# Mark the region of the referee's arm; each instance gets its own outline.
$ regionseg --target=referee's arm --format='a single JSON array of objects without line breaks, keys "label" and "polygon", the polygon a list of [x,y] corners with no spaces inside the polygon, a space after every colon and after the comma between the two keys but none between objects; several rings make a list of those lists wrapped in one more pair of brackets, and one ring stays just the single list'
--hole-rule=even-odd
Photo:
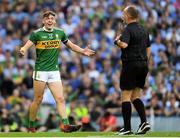
[{"label": "referee's arm", "polygon": [[148,60],[149,63],[151,56],[151,51],[150,44],[151,46],[150,42],[149,33],[147,35],[147,43],[146,52]]},{"label": "referee's arm", "polygon": [[146,50],[148,61],[148,63],[151,57],[151,51],[150,47],[147,47]]},{"label": "referee's arm", "polygon": [[114,43],[115,45],[119,47],[125,49],[123,48],[127,48],[128,44],[124,42],[122,42],[122,41],[118,39],[119,40],[115,40]]},{"label": "referee's arm", "polygon": [[114,42],[115,45],[119,47],[125,49],[123,48],[127,48],[130,40],[130,36],[129,32],[127,28],[126,27],[122,33],[123,34],[117,37],[116,38]]}]

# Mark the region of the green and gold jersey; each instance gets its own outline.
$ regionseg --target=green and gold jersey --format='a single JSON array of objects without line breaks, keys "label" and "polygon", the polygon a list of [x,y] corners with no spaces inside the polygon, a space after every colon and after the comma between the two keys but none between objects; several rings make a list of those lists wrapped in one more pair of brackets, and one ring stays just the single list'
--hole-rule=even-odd
[{"label": "green and gold jersey", "polygon": [[35,71],[54,71],[59,70],[58,63],[59,52],[60,48],[61,42],[66,42],[68,38],[67,37],[63,30],[62,30],[58,28],[54,28],[53,31],[50,32],[45,30],[44,28],[39,28],[39,29],[34,31],[30,36],[30,38],[29,40],[33,42],[35,44],[36,52],[36,56]]}]

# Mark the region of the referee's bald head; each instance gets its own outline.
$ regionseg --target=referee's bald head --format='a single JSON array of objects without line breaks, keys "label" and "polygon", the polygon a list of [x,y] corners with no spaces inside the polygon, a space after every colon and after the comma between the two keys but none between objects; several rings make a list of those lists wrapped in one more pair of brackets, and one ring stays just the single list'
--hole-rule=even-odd
[{"label": "referee's bald head", "polygon": [[127,15],[128,13],[129,18],[134,19],[132,20],[137,19],[139,18],[139,12],[136,6],[132,5],[127,6],[124,10],[124,11]]}]

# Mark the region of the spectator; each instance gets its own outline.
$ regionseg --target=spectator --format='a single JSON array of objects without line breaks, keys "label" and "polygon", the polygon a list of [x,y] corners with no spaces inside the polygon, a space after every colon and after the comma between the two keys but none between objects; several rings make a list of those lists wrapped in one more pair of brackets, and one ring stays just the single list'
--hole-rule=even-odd
[{"label": "spectator", "polygon": [[112,116],[109,112],[105,112],[103,117],[101,118],[99,123],[100,125],[100,130],[103,131],[107,132],[108,131],[117,131],[117,127],[116,129],[117,125],[117,119],[113,114]]}]

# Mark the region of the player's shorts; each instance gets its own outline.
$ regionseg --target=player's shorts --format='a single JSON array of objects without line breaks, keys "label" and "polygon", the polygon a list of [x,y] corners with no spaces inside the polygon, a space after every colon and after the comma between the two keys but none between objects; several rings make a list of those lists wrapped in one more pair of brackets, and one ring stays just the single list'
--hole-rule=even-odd
[{"label": "player's shorts", "polygon": [[120,86],[121,90],[131,90],[137,87],[143,89],[145,84],[146,78],[148,71],[148,67],[147,62],[143,61],[136,61],[138,62],[133,62],[123,63],[123,65],[120,78]]},{"label": "player's shorts", "polygon": [[33,79],[36,80],[46,82],[50,83],[48,82],[54,82],[61,81],[60,72],[58,71],[34,71],[33,74]]}]

